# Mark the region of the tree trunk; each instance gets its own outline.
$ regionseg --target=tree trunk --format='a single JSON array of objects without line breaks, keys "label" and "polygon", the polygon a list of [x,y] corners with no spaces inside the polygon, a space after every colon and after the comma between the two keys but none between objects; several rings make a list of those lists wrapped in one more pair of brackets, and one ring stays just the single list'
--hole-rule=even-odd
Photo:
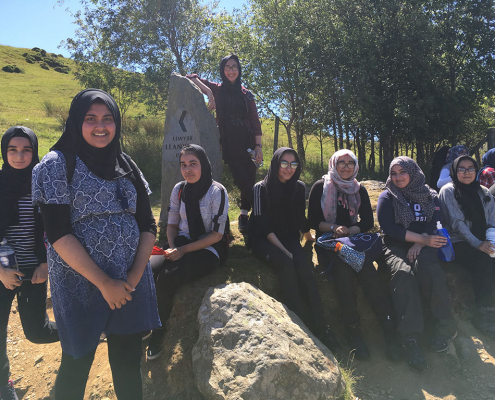
[{"label": "tree trunk", "polygon": [[337,135],[336,122],[335,117],[332,122],[333,126],[333,128],[334,136],[333,134],[334,140],[334,152],[337,151],[338,147]]},{"label": "tree trunk", "polygon": [[368,165],[368,170],[373,171],[375,170],[376,163],[375,160],[375,147],[374,134],[371,134],[370,147],[370,155]]}]

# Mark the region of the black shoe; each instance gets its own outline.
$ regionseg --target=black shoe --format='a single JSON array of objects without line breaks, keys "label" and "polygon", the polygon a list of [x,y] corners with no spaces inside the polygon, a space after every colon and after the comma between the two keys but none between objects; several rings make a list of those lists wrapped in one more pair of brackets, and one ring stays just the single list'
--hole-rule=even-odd
[{"label": "black shoe", "polygon": [[438,352],[442,352],[446,351],[449,347],[451,341],[456,337],[457,333],[455,331],[454,335],[450,336],[441,334],[438,334],[432,337],[430,341],[430,349],[433,351]]},{"label": "black shoe", "polygon": [[248,222],[249,220],[247,215],[241,214],[238,219],[238,228],[240,233],[244,234],[248,233]]},{"label": "black shoe", "polygon": [[334,336],[330,328],[327,326],[317,337],[332,353],[337,360],[341,360],[341,356],[340,354],[342,349],[340,345]]},{"label": "black shoe", "polygon": [[402,360],[403,356],[403,352],[398,339],[395,322],[390,319],[383,324],[384,337],[386,345],[386,355],[389,360],[395,362]]},{"label": "black shoe", "polygon": [[159,358],[163,354],[164,350],[163,346],[163,342],[165,335],[165,329],[162,328],[153,330],[150,339],[148,347],[146,354],[147,356],[147,360],[153,360]]},{"label": "black shoe", "polygon": [[476,313],[472,319],[472,322],[475,327],[483,333],[495,339],[495,308],[483,307],[479,307],[476,312]]},{"label": "black shoe", "polygon": [[348,342],[353,354],[356,359],[361,360],[365,360],[370,358],[370,353],[364,340],[359,324],[350,325],[346,326],[346,330],[348,337]]},{"label": "black shoe", "polygon": [[420,350],[416,340],[411,338],[405,338],[402,343],[402,346],[404,350],[405,356],[409,366],[412,370],[417,372],[421,372],[427,369],[428,365],[426,360],[423,356]]},{"label": "black shoe", "polygon": [[8,384],[0,388],[0,399],[3,400],[18,400],[12,380],[8,380]]}]

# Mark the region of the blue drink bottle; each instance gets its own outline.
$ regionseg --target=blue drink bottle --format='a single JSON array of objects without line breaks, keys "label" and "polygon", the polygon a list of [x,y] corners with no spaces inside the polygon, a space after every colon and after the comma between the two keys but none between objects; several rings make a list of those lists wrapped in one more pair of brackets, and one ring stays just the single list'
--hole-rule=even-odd
[{"label": "blue drink bottle", "polygon": [[447,239],[447,243],[438,249],[438,255],[441,260],[449,262],[449,261],[453,261],[455,259],[455,255],[449,235],[447,229],[443,228],[439,220],[437,223],[437,232],[436,230],[437,235],[439,235],[443,236]]}]

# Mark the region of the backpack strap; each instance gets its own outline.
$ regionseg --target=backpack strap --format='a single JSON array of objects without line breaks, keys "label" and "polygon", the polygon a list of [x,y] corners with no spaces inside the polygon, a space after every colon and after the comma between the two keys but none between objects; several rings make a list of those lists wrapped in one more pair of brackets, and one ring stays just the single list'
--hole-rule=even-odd
[{"label": "backpack strap", "polygon": [[218,183],[214,181],[213,184],[214,185],[220,189],[221,196],[221,200],[218,212],[215,216],[213,220],[214,228],[215,231],[219,231],[218,230],[220,226],[218,220],[220,215],[222,215],[224,211],[226,202],[225,199],[226,195],[225,194],[225,189],[221,187]]}]

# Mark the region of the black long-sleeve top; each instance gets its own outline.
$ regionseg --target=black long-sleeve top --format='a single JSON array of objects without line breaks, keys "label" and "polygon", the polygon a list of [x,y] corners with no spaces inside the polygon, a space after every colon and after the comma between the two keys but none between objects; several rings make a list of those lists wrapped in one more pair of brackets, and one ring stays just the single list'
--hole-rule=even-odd
[{"label": "black long-sleeve top", "polygon": [[377,216],[382,231],[385,235],[384,241],[387,246],[396,245],[403,245],[405,242],[406,230],[420,234],[425,233],[430,235],[435,233],[437,221],[441,220],[440,202],[438,197],[434,197],[435,209],[434,214],[430,221],[427,221],[425,216],[419,204],[408,204],[415,215],[415,220],[411,222],[407,229],[402,225],[395,222],[395,209],[393,203],[393,198],[387,190],[380,194],[377,205]]},{"label": "black long-sleeve top", "polygon": [[[337,205],[337,212],[336,221],[328,221],[336,224],[344,226],[348,228],[354,226],[359,227],[361,232],[366,232],[372,228],[374,224],[374,220],[373,213],[368,193],[366,189],[363,185],[360,185],[359,194],[361,198],[361,203],[358,211],[359,221],[352,225],[349,210],[339,203]],[[325,222],[325,220],[321,206],[321,200],[323,193],[324,180],[322,179],[314,183],[309,196],[308,212],[308,216],[310,227],[316,230],[316,237],[321,236],[323,232],[319,231],[319,226],[320,222]]]},{"label": "black long-sleeve top", "polygon": [[293,198],[293,202],[286,202],[276,209],[271,209],[266,189],[262,181],[256,184],[253,188],[253,209],[249,223],[249,239],[250,243],[265,240],[270,233],[274,233],[281,242],[290,237],[295,236],[299,237],[299,232],[307,232],[309,229],[309,224],[305,214],[306,204],[304,183],[300,181],[297,182],[295,192]]}]

